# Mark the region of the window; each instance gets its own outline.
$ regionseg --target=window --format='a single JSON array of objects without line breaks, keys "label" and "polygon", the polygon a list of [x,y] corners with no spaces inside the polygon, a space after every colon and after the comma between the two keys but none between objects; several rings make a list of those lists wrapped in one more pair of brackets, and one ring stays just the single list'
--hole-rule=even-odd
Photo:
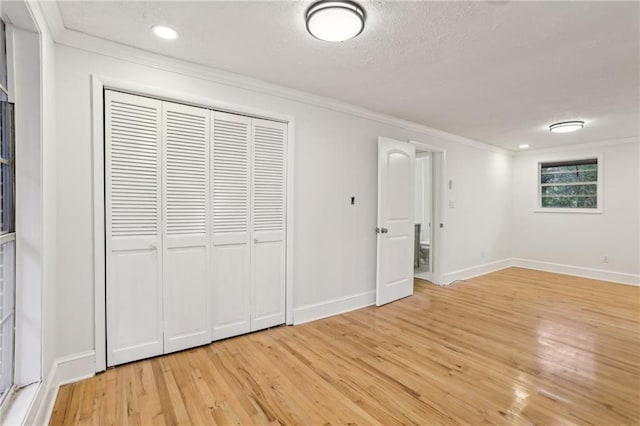
[{"label": "window", "polygon": [[14,384],[15,297],[15,249],[14,214],[15,210],[14,197],[14,111],[13,104],[6,102],[7,98],[5,31],[4,23],[0,20],[0,184],[0,404],[6,400]]},{"label": "window", "polygon": [[539,163],[539,210],[554,211],[599,211],[601,203],[600,184],[600,168],[601,162],[598,157],[565,161],[543,162]]}]

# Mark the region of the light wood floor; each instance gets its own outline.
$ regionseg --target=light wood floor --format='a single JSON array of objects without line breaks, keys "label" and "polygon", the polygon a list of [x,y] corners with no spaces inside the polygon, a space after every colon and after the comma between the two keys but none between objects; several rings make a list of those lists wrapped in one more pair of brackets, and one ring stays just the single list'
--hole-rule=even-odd
[{"label": "light wood floor", "polygon": [[417,424],[486,423],[509,424],[586,424],[607,425],[640,424],[640,288],[513,268],[442,288],[417,281],[415,296],[385,306],[368,308],[295,327],[281,327],[214,343],[207,346],[114,368],[97,377],[61,387],[50,424],[261,424]]}]

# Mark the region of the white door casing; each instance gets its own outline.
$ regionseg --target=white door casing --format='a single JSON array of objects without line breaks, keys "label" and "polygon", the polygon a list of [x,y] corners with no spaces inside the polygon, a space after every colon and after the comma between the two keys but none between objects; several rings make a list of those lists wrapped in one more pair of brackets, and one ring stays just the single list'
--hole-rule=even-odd
[{"label": "white door casing", "polygon": [[211,339],[209,311],[211,292],[210,228],[209,183],[210,176],[209,155],[210,110],[167,102],[163,102],[163,219],[163,246],[164,352],[167,353],[209,343]]},{"label": "white door casing", "polygon": [[376,305],[382,305],[413,294],[414,207],[414,190],[415,146],[409,143],[382,137],[378,139],[378,205]]},{"label": "white door casing", "polygon": [[212,339],[216,340],[249,332],[251,328],[251,278],[250,177],[250,142],[252,138],[251,118],[243,116],[211,111],[212,123],[211,135],[212,177],[213,235],[213,280]]},{"label": "white door casing", "polygon": [[[156,86],[124,79],[119,79],[97,74],[91,74],[91,117],[92,124],[91,141],[92,149],[93,237],[93,252],[94,266],[93,271],[94,309],[94,336],[96,372],[104,371],[107,366],[107,345],[109,329],[107,322],[107,296],[108,290],[107,273],[108,265],[111,261],[106,249],[111,237],[107,235],[107,184],[106,179],[107,169],[106,146],[107,110],[106,93],[110,91],[134,94],[158,100],[165,100],[187,105],[199,106],[212,111],[232,111],[236,114],[252,117],[261,117],[271,121],[287,124],[286,183],[286,258],[286,323],[293,323],[293,279],[292,259],[294,243],[293,235],[294,221],[293,207],[294,187],[293,173],[294,167],[295,132],[295,117],[266,109],[262,109],[246,104],[234,104],[187,91],[179,91],[167,86]],[[209,309],[210,323],[214,322],[211,309]],[[212,233],[212,223],[208,224]],[[161,242],[157,248],[163,249]]]},{"label": "white door casing", "polygon": [[116,92],[106,91],[105,96],[105,181],[106,270],[107,356],[107,364],[111,366],[163,353],[162,271],[161,202],[161,175],[160,166],[162,101]]},{"label": "white door casing", "polygon": [[286,173],[287,127],[284,123],[256,119],[252,119],[252,216],[252,246],[251,261],[252,275],[251,280],[252,286],[251,330],[253,331],[285,323],[285,275],[286,245],[285,226],[286,198],[285,177]]}]

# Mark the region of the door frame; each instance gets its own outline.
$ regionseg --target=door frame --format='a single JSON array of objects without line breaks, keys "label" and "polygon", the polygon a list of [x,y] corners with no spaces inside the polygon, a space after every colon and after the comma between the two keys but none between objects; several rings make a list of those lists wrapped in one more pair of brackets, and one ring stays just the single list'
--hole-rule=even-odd
[{"label": "door frame", "polygon": [[105,193],[104,118],[104,90],[109,89],[199,107],[287,123],[287,141],[286,216],[285,232],[286,236],[285,308],[285,323],[289,325],[293,324],[294,274],[293,264],[294,242],[294,174],[295,140],[295,120],[293,116],[241,105],[229,103],[180,91],[154,86],[149,86],[139,82],[118,79],[92,73],[91,78],[92,156],[93,196],[94,288],[94,333],[95,355],[95,373],[106,370],[106,308]]},{"label": "door frame", "polygon": [[430,255],[433,259],[432,261],[431,282],[438,285],[445,285],[443,278],[443,264],[444,246],[446,227],[444,226],[445,210],[446,155],[446,150],[440,147],[412,140],[408,141],[423,151],[428,151],[432,153],[432,192],[431,196],[432,202],[432,223],[437,226],[432,226],[432,244]]},{"label": "door frame", "polygon": [[[434,177],[433,179],[434,171],[433,165],[434,163],[434,153],[430,151],[416,151],[416,162],[422,158],[429,157],[429,168],[430,172],[429,185],[430,197],[428,202],[430,222],[428,228],[428,240],[433,247],[434,235],[434,204],[433,197]],[[428,272],[423,272],[420,274],[428,274],[428,281],[433,280],[433,261],[434,257],[430,246],[428,258],[429,268]],[[425,185],[424,176],[421,176],[421,183],[423,191]],[[414,260],[416,255],[414,252]]]}]

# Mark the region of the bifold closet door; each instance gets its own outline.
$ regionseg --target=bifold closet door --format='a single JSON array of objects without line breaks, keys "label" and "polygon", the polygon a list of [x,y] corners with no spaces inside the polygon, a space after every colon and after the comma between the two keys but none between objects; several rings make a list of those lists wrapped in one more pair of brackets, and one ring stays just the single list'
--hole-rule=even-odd
[{"label": "bifold closet door", "polygon": [[163,203],[164,231],[163,273],[164,315],[164,352],[168,353],[211,342],[209,311],[212,284],[210,265],[209,198],[209,150],[210,110],[167,102],[163,102]]},{"label": "bifold closet door", "polygon": [[158,355],[163,353],[162,271],[162,242],[160,213],[161,193],[161,175],[160,170],[162,101],[110,91],[105,91],[105,179],[107,292],[107,362],[109,366]]},{"label": "bifold closet door", "polygon": [[257,119],[252,119],[253,132],[252,157],[252,263],[252,293],[251,330],[253,331],[285,323],[285,224],[286,194],[285,187],[287,140],[287,124]]},{"label": "bifold closet door", "polygon": [[213,215],[213,285],[214,289],[212,313],[213,317],[212,338],[216,340],[245,333],[251,331],[250,314],[251,295],[250,290],[251,271],[250,220],[250,159],[251,119],[247,117],[212,111],[212,193]]}]

